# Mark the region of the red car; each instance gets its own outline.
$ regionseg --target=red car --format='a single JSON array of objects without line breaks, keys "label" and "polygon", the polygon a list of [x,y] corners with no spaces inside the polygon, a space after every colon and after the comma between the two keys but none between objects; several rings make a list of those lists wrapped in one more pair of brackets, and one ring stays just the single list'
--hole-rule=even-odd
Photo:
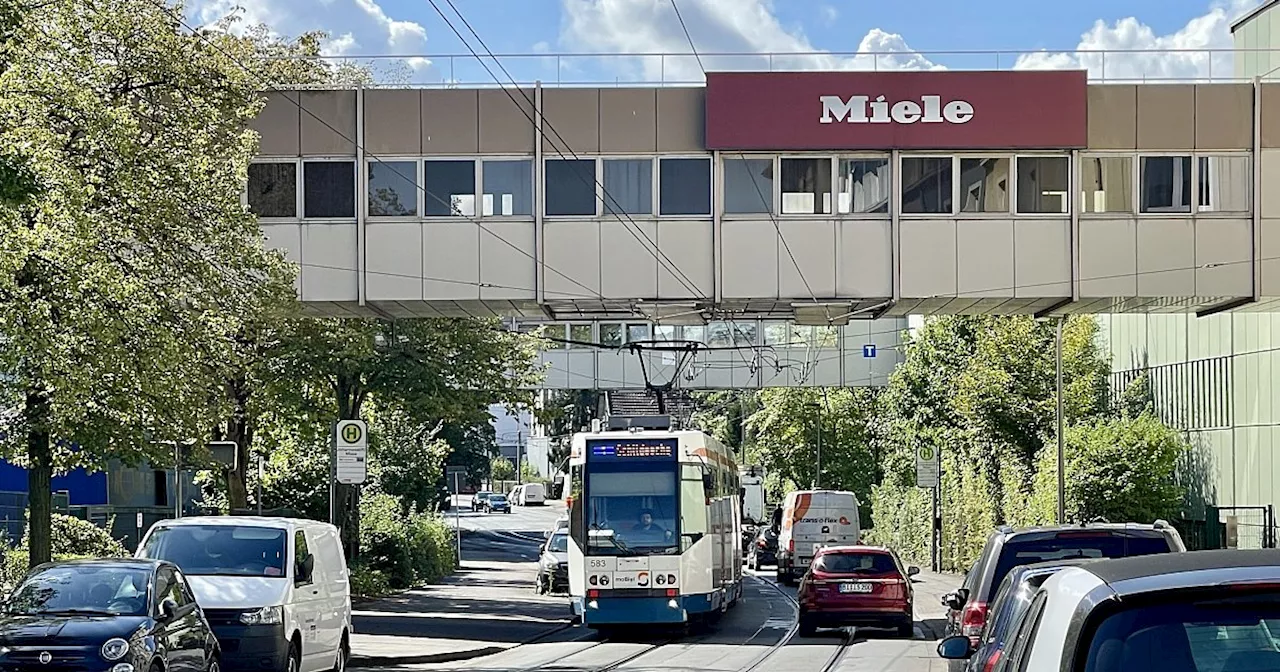
[{"label": "red car", "polygon": [[894,629],[902,637],[911,637],[913,633],[913,589],[909,578],[920,572],[915,566],[905,569],[894,552],[887,548],[864,546],[838,546],[819,549],[811,566],[802,579],[798,590],[799,612],[799,631],[802,636],[812,636],[819,627],[861,626]]}]

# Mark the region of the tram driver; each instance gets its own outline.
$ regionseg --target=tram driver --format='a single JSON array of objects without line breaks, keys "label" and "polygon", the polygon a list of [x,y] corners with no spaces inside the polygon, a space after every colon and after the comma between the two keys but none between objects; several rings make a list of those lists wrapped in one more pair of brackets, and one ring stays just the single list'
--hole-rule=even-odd
[{"label": "tram driver", "polygon": [[639,521],[633,526],[632,530],[638,532],[642,532],[654,534],[664,534],[666,530],[655,522],[651,511],[646,509],[641,511],[639,515]]}]

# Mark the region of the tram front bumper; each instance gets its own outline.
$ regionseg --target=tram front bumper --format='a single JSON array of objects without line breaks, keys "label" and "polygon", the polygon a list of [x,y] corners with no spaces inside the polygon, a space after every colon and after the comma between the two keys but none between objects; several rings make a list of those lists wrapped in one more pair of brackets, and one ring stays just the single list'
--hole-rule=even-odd
[{"label": "tram front bumper", "polygon": [[584,624],[588,626],[634,624],[680,624],[688,622],[691,616],[709,612],[718,607],[718,601],[708,594],[696,594],[670,597],[660,596],[612,596],[604,595],[592,598],[575,597],[574,612],[582,615]]}]

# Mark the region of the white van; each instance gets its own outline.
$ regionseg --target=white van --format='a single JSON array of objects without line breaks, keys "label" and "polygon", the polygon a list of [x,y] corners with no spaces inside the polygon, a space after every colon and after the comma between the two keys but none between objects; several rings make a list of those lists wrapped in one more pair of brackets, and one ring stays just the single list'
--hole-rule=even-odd
[{"label": "white van", "polygon": [[857,498],[851,491],[806,490],[788,493],[783,506],[778,534],[777,578],[780,583],[794,584],[807,570],[818,548],[835,545],[857,545],[860,535],[860,522]]},{"label": "white van", "polygon": [[516,500],[517,504],[523,506],[542,506],[545,501],[545,491],[544,486],[540,483],[530,483],[520,486],[519,494]]},{"label": "white van", "polygon": [[185,574],[220,644],[226,669],[267,669],[285,672],[315,672],[323,670],[344,670],[350,654],[351,606],[348,570],[336,526],[307,520],[230,516],[161,520],[149,530],[139,546],[137,557],[171,561]]}]

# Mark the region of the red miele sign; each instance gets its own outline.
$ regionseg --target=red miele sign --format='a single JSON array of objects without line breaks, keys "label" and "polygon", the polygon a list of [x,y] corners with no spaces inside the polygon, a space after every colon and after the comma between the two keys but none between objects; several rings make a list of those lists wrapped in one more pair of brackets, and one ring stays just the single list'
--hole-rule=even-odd
[{"label": "red miele sign", "polygon": [[1087,136],[1087,75],[1086,71],[1048,71],[746,72],[708,73],[706,92],[706,146],[713,150],[788,150],[1064,148],[1085,147]]}]

